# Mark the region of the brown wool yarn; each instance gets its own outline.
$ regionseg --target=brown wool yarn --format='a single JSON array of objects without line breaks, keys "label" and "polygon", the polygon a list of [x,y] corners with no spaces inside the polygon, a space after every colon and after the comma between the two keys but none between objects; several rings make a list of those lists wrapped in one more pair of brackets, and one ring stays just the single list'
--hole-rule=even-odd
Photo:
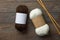
[{"label": "brown wool yarn", "polygon": [[[22,17],[22,15],[26,15],[25,18],[23,17],[23,18],[19,18],[19,19],[17,19],[17,17],[16,17],[16,20],[20,20],[23,19],[22,23],[24,20],[25,24],[17,23],[15,22],[15,27],[18,31],[22,32],[25,31],[26,28],[27,28],[27,20],[28,20],[28,9],[27,6],[24,5],[20,5],[16,8],[16,15],[18,13],[23,14],[19,16]],[[24,18],[24,19],[23,18]]]}]

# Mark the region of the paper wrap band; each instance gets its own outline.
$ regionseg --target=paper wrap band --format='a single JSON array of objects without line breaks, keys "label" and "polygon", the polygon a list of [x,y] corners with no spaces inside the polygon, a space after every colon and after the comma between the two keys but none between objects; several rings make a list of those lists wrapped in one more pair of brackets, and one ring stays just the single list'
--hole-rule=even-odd
[{"label": "paper wrap band", "polygon": [[23,13],[16,13],[16,16],[15,23],[20,24],[26,24],[27,14]]}]

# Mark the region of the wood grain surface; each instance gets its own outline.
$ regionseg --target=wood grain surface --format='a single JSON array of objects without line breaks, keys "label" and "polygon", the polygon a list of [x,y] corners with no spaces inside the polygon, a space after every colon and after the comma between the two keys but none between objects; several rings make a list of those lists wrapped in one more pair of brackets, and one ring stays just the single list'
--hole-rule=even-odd
[{"label": "wood grain surface", "polygon": [[[40,7],[36,0],[0,0],[0,40],[60,40],[60,35],[58,35],[55,28],[51,22],[49,18],[45,13],[46,13],[41,6]],[[24,34],[23,34],[19,32],[15,29],[15,25],[14,20],[15,20],[16,8],[18,5],[25,5],[29,8],[29,12],[30,11],[35,8],[41,8],[43,12],[44,17],[46,21],[49,25],[50,27],[50,31],[48,35],[43,37],[40,37],[35,34],[34,29],[35,29],[33,24],[32,23],[30,19],[28,21],[28,28],[26,29],[28,29],[26,33]],[[49,12],[51,12],[51,13],[55,18],[60,25],[60,0],[43,0],[46,5],[47,9],[48,7]]]}]

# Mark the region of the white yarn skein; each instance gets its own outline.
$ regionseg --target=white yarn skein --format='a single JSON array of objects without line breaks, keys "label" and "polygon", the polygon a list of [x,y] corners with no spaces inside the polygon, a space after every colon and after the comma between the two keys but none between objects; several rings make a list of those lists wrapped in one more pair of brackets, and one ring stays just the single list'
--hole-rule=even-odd
[{"label": "white yarn skein", "polygon": [[[35,29],[36,34],[40,36],[42,36],[47,35],[49,31],[49,27],[48,24],[46,24],[44,25],[39,27]],[[29,19],[32,19],[38,16],[38,15],[42,15],[42,13],[41,9],[37,8],[35,9],[33,9],[30,13],[29,17],[31,18]]]}]

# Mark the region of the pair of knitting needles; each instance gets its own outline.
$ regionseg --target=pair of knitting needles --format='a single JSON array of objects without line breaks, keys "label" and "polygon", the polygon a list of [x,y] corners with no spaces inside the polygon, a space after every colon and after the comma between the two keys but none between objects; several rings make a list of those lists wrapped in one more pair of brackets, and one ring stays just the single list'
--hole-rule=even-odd
[{"label": "pair of knitting needles", "polygon": [[46,12],[46,13],[49,17],[51,21],[56,29],[59,35],[60,33],[60,32],[58,28],[59,27],[60,29],[60,26],[56,21],[49,11],[47,9],[45,6],[45,5],[42,0],[37,0],[37,1],[42,7]]}]

